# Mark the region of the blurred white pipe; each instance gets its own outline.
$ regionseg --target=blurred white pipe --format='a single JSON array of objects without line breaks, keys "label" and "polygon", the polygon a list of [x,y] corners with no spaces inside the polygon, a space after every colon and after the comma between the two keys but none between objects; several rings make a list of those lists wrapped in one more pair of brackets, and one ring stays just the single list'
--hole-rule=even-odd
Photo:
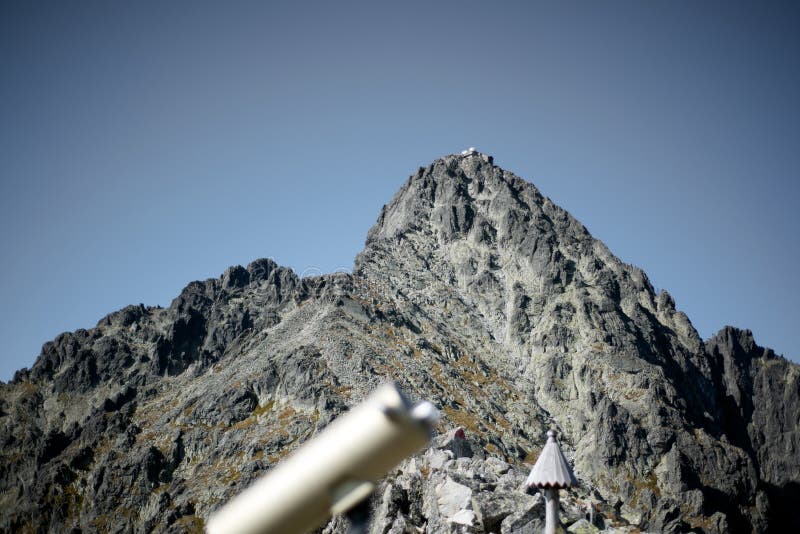
[{"label": "blurred white pipe", "polygon": [[426,444],[439,416],[438,411],[427,401],[413,407],[394,384],[387,384],[375,390],[364,402],[335,420],[315,437],[211,516],[207,525],[208,534],[302,534],[324,523],[331,515],[346,511],[369,495],[386,472]]}]

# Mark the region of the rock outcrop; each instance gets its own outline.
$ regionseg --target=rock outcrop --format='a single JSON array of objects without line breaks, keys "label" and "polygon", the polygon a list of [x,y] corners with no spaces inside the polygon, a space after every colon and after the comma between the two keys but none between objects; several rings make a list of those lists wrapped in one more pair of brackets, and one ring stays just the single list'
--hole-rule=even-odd
[{"label": "rock outcrop", "polygon": [[[302,278],[266,259],[228,269],[219,279],[190,283],[167,309],[130,306],[103,318],[95,328],[64,334],[47,344],[34,365],[0,388],[0,530],[174,532],[199,530],[210,513],[385,379],[394,379],[414,397],[430,399],[442,409],[441,435],[430,448],[397,467],[372,498],[372,532],[539,532],[543,518],[541,496],[526,493],[523,482],[549,427],[559,428],[563,447],[582,486],[561,496],[571,531],[623,530],[730,532],[760,532],[799,527],[790,505],[800,497],[800,367],[756,345],[750,332],[727,327],[705,343],[667,292],[656,293],[643,271],[620,261],[582,225],[528,183],[495,165],[487,155],[469,152],[440,159],[413,174],[379,216],[351,273]],[[336,517],[323,531],[343,532],[347,521]]]}]

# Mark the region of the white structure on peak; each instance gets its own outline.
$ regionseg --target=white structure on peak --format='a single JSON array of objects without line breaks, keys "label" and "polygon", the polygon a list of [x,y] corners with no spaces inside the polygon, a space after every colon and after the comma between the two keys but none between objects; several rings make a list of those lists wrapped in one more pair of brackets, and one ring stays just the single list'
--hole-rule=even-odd
[{"label": "white structure on peak", "polygon": [[462,156],[473,155],[478,153],[477,149],[475,147],[471,147],[467,149],[462,151],[461,154]]}]

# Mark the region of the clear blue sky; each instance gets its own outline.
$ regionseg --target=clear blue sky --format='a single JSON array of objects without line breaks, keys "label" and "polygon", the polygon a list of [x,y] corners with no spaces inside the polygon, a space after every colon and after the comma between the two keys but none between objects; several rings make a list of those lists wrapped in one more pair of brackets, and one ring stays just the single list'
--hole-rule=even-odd
[{"label": "clear blue sky", "polygon": [[167,305],[188,281],[218,276],[228,266],[267,256],[302,273],[349,268],[380,210],[411,172],[437,157],[473,146],[494,155],[497,163],[531,181],[579,219],[625,261],[643,267],[657,287],[668,289],[705,338],[726,324],[753,329],[757,342],[800,360],[798,267],[800,258],[800,11],[794,2],[728,2],[362,2],[55,2],[5,1],[0,8],[0,379],[9,380],[15,369],[32,364],[43,343],[63,331],[92,326],[105,314],[130,303]]}]

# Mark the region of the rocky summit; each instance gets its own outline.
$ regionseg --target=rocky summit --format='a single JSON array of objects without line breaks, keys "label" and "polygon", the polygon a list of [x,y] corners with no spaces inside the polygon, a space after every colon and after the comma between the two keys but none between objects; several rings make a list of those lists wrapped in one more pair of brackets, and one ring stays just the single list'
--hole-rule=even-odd
[{"label": "rocky summit", "polygon": [[[350,273],[303,278],[267,259],[228,269],[220,278],[190,283],[168,308],[130,306],[102,318],[94,328],[63,334],[45,345],[34,365],[0,388],[0,530],[14,532],[200,532],[210,514],[383,381],[394,379],[412,398],[432,400],[444,415],[431,445],[387,475],[371,499],[371,534],[462,532],[500,534],[541,532],[544,518],[543,498],[523,482],[553,427],[581,485],[561,492],[562,523],[569,532],[800,532],[796,503],[800,502],[800,367],[756,344],[750,331],[727,327],[705,342],[665,290],[657,294],[643,271],[618,259],[580,223],[527,182],[495,165],[488,155],[470,151],[441,158],[412,174],[380,215]],[[348,520],[337,516],[319,532],[346,533]]]}]

